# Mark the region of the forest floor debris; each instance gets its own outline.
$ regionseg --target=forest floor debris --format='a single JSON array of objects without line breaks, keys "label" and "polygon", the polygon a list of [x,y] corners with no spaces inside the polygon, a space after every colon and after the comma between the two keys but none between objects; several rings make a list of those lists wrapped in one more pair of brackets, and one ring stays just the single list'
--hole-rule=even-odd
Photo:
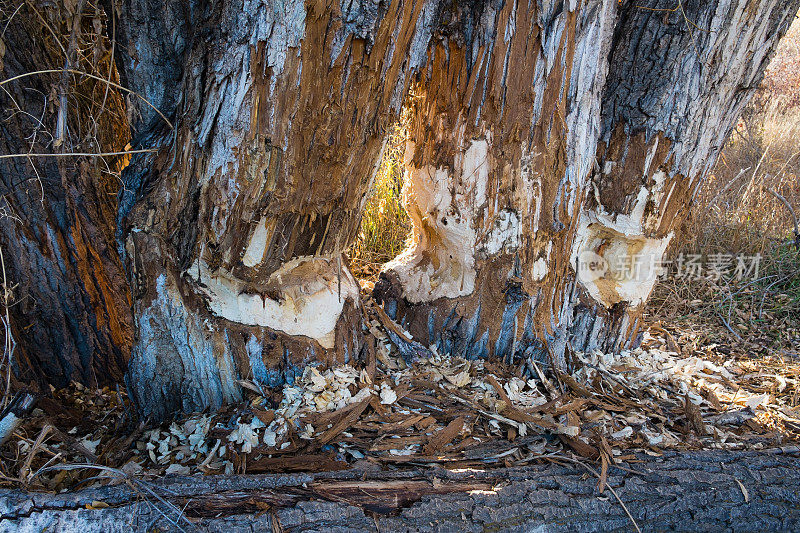
[{"label": "forest floor debris", "polygon": [[646,331],[641,347],[618,354],[576,353],[573,372],[554,376],[536,365],[533,378],[521,379],[519,369],[498,362],[442,356],[429,347],[427,356],[407,365],[408,343],[418,352],[425,350],[387,317],[373,308],[371,330],[378,342],[374,362],[362,368],[347,366],[326,369],[309,366],[298,381],[264,394],[256,383],[243,383],[252,394],[246,405],[232,406],[220,412],[192,414],[158,427],[131,426],[131,406],[122,390],[94,390],[75,384],[39,401],[38,407],[0,450],[0,485],[60,491],[104,482],[117,477],[108,470],[64,469],[57,465],[81,463],[103,465],[131,476],[207,473],[258,473],[341,470],[357,466],[367,468],[439,466],[454,469],[526,465],[551,455],[567,453],[605,465],[635,460],[635,451],[657,456],[667,449],[760,449],[800,444],[799,359],[734,356],[714,344],[697,343],[692,334],[654,324]]}]

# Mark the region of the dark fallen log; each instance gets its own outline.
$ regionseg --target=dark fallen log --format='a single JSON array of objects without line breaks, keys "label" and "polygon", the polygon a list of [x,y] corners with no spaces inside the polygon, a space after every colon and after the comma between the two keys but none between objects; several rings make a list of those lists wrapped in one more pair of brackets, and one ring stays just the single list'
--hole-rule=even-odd
[{"label": "dark fallen log", "polygon": [[[561,531],[629,531],[635,528],[620,503],[606,490],[600,494],[597,480],[579,466],[550,463],[537,466],[492,470],[449,471],[438,469],[409,471],[353,470],[315,474],[171,477],[146,482],[128,479],[116,485],[57,495],[8,490],[0,492],[0,531],[154,531],[290,531],[425,531],[522,530]],[[800,458],[784,449],[771,452],[702,452],[670,453],[658,458],[641,456],[642,463],[630,462],[623,468],[610,467],[607,480],[643,531],[797,531],[800,527]]]}]

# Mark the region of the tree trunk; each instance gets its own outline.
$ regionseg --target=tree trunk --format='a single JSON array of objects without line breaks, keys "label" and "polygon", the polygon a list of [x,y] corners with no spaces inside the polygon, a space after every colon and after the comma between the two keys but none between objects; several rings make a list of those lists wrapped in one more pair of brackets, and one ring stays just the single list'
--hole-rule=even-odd
[{"label": "tree trunk", "polygon": [[[425,344],[468,357],[501,357],[531,372],[536,361],[566,368],[571,350],[618,349],[635,342],[639,316],[655,281],[656,269],[646,266],[631,280],[622,276],[622,261],[634,257],[660,261],[702,178],[709,170],[737,114],[757,84],[770,53],[794,16],[800,2],[722,0],[674,5],[667,1],[504,2],[457,3],[405,0],[339,4],[229,0],[210,3],[127,0],[119,13],[122,81],[148,99],[134,102],[133,145],[159,151],[134,157],[125,173],[126,186],[120,209],[120,234],[133,295],[136,335],[127,383],[143,414],[159,419],[173,411],[212,408],[240,398],[238,378],[273,386],[292,380],[308,362],[343,363],[360,357],[363,349],[358,287],[341,255],[357,233],[361,209],[389,126],[405,103],[414,113],[406,152],[408,208],[414,222],[414,245],[387,267],[375,292],[388,311]],[[593,261],[604,265],[600,275],[585,266]]]},{"label": "tree trunk", "polygon": [[377,165],[386,131],[401,109],[409,77],[423,63],[437,5],[432,2],[397,1],[342,6],[229,0],[215,3],[127,1],[120,21],[123,47],[133,55],[121,56],[127,83],[175,120],[173,126],[140,102],[134,136],[136,146],[162,148],[158,154],[134,158],[126,171],[129,196],[123,199],[121,225],[134,300],[137,337],[126,381],[143,413],[159,419],[178,407],[188,410],[216,407],[241,397],[236,380],[246,378],[271,387],[290,381],[309,362],[345,363],[356,359],[363,347],[359,305],[359,288],[341,255],[357,234],[362,203]]},{"label": "tree trunk", "polygon": [[[353,470],[335,473],[185,477],[143,481],[56,495],[0,490],[0,531],[151,531],[155,528],[234,532],[298,530],[303,531],[484,531],[633,531],[632,521],[608,488],[599,494],[597,479],[578,466],[550,464],[522,468],[468,471],[435,470],[390,472]],[[616,492],[642,531],[796,531],[800,523],[800,482],[796,475],[799,459],[781,454],[713,451],[670,453],[661,458],[644,457],[624,470],[609,466],[607,485]]]},{"label": "tree trunk", "polygon": [[413,246],[387,266],[375,291],[391,313],[425,344],[437,344],[439,351],[470,357],[501,357],[510,362],[523,359],[545,361],[563,351],[555,332],[563,323],[572,289],[570,250],[600,132],[601,95],[616,13],[614,0],[581,2],[572,12],[557,3],[528,7],[515,2],[467,8],[456,14],[455,33],[465,39],[448,38],[433,45],[431,67],[421,76],[419,93],[411,99],[415,113],[406,154],[408,172],[406,199],[414,226]]},{"label": "tree trunk", "polygon": [[[12,365],[18,380],[63,386],[73,380],[99,385],[118,383],[124,374],[132,340],[131,300],[116,248],[114,232],[120,165],[116,158],[52,157],[17,157],[28,153],[111,152],[123,149],[127,141],[127,122],[123,100],[100,81],[58,73],[38,73],[5,83],[0,90],[0,184],[0,246],[3,262],[2,281],[8,288],[7,298],[0,296],[0,303],[9,307],[11,331],[16,342]],[[76,12],[63,5],[40,6],[28,2],[3,9],[3,31],[0,37],[0,68],[3,80],[42,70],[64,69]],[[110,75],[110,48],[101,35],[89,36],[94,17],[101,24],[101,14],[86,10],[74,41],[86,56],[71,53],[71,69],[92,69],[85,57],[100,56],[98,71],[88,71],[106,80]]]},{"label": "tree trunk", "polygon": [[[133,91],[127,102],[129,121],[107,118],[96,141],[86,133],[95,98],[67,100],[63,73],[33,75],[5,84],[2,153],[65,151],[117,150],[127,141],[128,121],[135,155],[124,172],[116,223],[111,219],[118,203],[101,189],[102,159],[0,159],[5,197],[2,243],[10,283],[18,283],[12,314],[20,376],[37,375],[60,386],[70,379],[102,382],[117,377],[131,345],[131,304],[135,336],[126,381],[142,414],[160,420],[175,411],[214,408],[242,397],[237,380],[249,379],[268,387],[292,381],[307,362],[342,363],[359,359],[366,348],[358,288],[342,255],[358,233],[361,210],[389,130],[404,105],[413,113],[406,152],[408,209],[414,222],[414,244],[385,268],[375,296],[424,344],[436,344],[442,353],[501,358],[530,373],[537,362],[567,368],[571,350],[618,349],[635,342],[641,309],[656,279],[656,268],[738,114],[758,82],[772,50],[800,5],[800,0],[622,1],[453,2],[445,0],[382,0],[350,3],[261,0],[108,0],[120,83]],[[87,21],[64,8],[45,7],[43,19],[28,2],[9,21],[0,52],[6,77],[48,67],[56,69],[86,61],[86,42],[75,47],[62,37]],[[631,257],[646,261],[634,277],[624,275]],[[42,178],[45,202],[38,201],[36,171]],[[29,94],[53,95],[46,107]],[[114,238],[129,282],[123,283]],[[113,95],[117,114],[123,102]]]},{"label": "tree trunk", "polygon": [[412,100],[416,112],[406,156],[408,167],[407,204],[414,223],[414,245],[386,268],[375,291],[391,315],[404,323],[417,338],[437,345],[440,352],[476,357],[501,357],[531,370],[531,361],[566,368],[571,350],[618,350],[636,343],[640,314],[655,282],[667,247],[689,210],[695,191],[714,163],[735,119],[759,82],[772,50],[798,10],[798,2],[728,0],[678,3],[654,0],[639,2],[581,2],[574,11],[540,9],[531,17],[514,2],[473,13],[471,40],[434,46],[432,67],[423,73],[421,96]]},{"label": "tree trunk", "polygon": [[[577,272],[581,290],[570,302],[571,310],[565,323],[573,349],[621,349],[635,341],[642,311],[663,263],[665,250],[688,215],[700,185],[712,169],[731,130],[758,85],[780,37],[787,31],[798,10],[798,2],[758,1],[683,2],[678,10],[666,11],[668,2],[650,1],[622,8],[615,34],[603,104],[601,137],[572,251],[572,261],[601,256],[609,270],[601,279],[584,267]],[[635,275],[626,275],[625,269],[636,271]]]}]

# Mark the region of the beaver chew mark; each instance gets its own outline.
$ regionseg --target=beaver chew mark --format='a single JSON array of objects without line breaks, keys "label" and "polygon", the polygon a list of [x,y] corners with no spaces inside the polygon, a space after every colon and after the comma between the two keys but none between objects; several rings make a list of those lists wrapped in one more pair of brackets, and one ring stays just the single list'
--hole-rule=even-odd
[{"label": "beaver chew mark", "polygon": [[249,283],[237,278],[224,269],[211,270],[203,260],[196,261],[187,273],[197,284],[211,312],[230,321],[248,325],[263,326],[292,335],[301,335],[317,340],[326,350],[334,347],[336,325],[348,298],[357,304],[359,299],[359,286],[347,268],[337,262],[335,258],[304,257],[287,262],[278,270],[271,274],[265,283]]},{"label": "beaver chew mark", "polygon": [[578,229],[572,257],[572,266],[577,269],[578,279],[593,298],[607,308],[623,302],[635,308],[644,303],[652,290],[661,270],[663,256],[672,235],[661,239],[649,238],[641,234],[629,235],[595,222],[589,223],[584,222]]},{"label": "beaver chew mark", "polygon": [[411,154],[415,154],[415,143],[409,142],[406,148],[406,166],[409,171],[404,193],[408,212],[413,224],[412,246],[384,267],[384,271],[395,272],[403,288],[405,298],[413,303],[429,302],[439,298],[452,298],[468,295],[474,291],[476,274],[474,254],[477,242],[474,215],[486,202],[487,195],[489,142],[485,139],[472,139],[465,150],[455,155],[453,168],[426,166],[415,168],[411,165]]}]

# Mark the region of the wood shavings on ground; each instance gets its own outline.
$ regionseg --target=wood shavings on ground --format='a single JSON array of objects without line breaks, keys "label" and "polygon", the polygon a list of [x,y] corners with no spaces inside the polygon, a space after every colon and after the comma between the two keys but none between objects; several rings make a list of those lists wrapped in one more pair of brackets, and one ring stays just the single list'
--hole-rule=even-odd
[{"label": "wood shavings on ground", "polygon": [[641,347],[617,354],[577,353],[571,374],[554,375],[545,368],[528,375],[497,361],[472,360],[441,355],[433,348],[424,348],[384,315],[370,326],[378,345],[374,372],[346,365],[336,368],[307,367],[299,380],[278,390],[265,392],[257,383],[244,387],[253,393],[246,405],[232,406],[220,412],[192,414],[153,429],[131,424],[131,407],[123,393],[107,389],[91,390],[75,385],[45,399],[0,452],[0,483],[61,491],[81,483],[102,483],[95,473],[44,468],[66,463],[93,463],[119,469],[129,475],[150,476],[201,473],[254,473],[341,470],[357,464],[388,468],[437,465],[452,469],[526,465],[549,455],[567,452],[605,464],[632,459],[634,451],[656,455],[667,449],[755,449],[788,445],[800,437],[800,408],[797,403],[800,362],[793,361],[777,366],[758,360],[741,360],[716,352],[713,345],[683,350],[672,334],[656,324],[645,334]]}]

